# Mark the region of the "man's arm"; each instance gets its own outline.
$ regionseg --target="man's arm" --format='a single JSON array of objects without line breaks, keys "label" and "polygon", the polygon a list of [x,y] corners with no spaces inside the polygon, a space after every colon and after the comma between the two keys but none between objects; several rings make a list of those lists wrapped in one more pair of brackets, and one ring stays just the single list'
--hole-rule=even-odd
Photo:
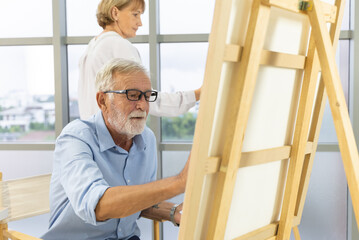
[{"label": "man's arm", "polygon": [[[141,213],[141,217],[143,217],[158,221],[172,221],[171,217],[170,216],[171,210],[175,205],[174,203],[168,202],[162,202],[160,203],[155,205],[142,211]],[[181,204],[175,209],[174,214],[174,221],[178,224],[179,224],[181,219],[181,215],[180,211],[182,210],[182,204]]]},{"label": "man's arm", "polygon": [[166,200],[184,192],[186,183],[189,161],[189,159],[181,173],[175,176],[141,185],[129,186],[119,186],[108,188],[99,201],[96,207],[95,212],[97,221],[103,221],[112,218],[122,218],[151,207],[156,204]]}]

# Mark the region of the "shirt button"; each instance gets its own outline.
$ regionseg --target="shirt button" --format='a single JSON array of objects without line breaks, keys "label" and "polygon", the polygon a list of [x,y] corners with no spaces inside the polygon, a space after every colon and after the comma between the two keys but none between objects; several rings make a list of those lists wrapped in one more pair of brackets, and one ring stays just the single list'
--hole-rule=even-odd
[{"label": "shirt button", "polygon": [[130,181],[131,180],[127,180],[128,184]]},{"label": "shirt button", "polygon": [[120,231],[122,231],[121,227],[119,230]]}]

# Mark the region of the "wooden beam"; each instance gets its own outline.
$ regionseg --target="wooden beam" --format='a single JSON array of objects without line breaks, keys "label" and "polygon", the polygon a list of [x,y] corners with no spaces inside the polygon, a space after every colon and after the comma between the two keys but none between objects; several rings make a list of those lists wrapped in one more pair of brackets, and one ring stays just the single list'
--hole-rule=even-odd
[{"label": "wooden beam", "polygon": [[[260,64],[269,66],[285,68],[296,69],[304,69],[306,60],[306,56],[283,53],[265,50],[262,50]],[[224,61],[233,62],[241,62],[241,54],[243,49],[240,45],[228,44],[225,49]]]},{"label": "wooden beam", "polygon": [[317,55],[316,48],[313,36],[310,37],[308,50],[307,63],[304,74],[300,99],[294,133],[292,148],[292,156],[289,165],[281,213],[278,232],[278,240],[286,240],[290,238],[295,209],[297,201],[298,191],[302,174],[303,164],[304,166],[305,150],[305,143],[307,142],[310,123],[311,122],[313,105],[315,95],[318,76],[317,68],[319,68],[319,63],[317,60]]},{"label": "wooden beam", "polygon": [[265,50],[263,50],[262,53],[260,64],[263,65],[267,65],[271,66],[284,68],[299,69],[304,69],[306,60],[306,57],[301,55],[295,55],[291,54],[281,53]]},{"label": "wooden beam", "polygon": [[211,174],[215,173],[219,171],[221,158],[219,157],[211,157],[207,159],[205,163],[205,168],[204,170],[205,174]]},{"label": "wooden beam", "polygon": [[313,34],[315,38],[325,86],[327,92],[331,110],[337,135],[345,171],[352,200],[354,210],[357,222],[359,222],[359,158],[358,151],[354,136],[342,87],[339,74],[335,60],[335,55],[326,25],[322,19],[323,14],[319,6],[320,2],[317,0],[312,0],[313,10],[308,12]]},{"label": "wooden beam", "polygon": [[[235,238],[232,240],[259,240],[268,239],[266,240],[273,239],[277,239],[276,234],[277,236],[278,227],[279,223],[277,222],[273,222],[275,223],[272,223],[263,227],[257,229],[244,235]],[[293,224],[293,227],[295,227],[298,225]]]},{"label": "wooden beam", "polygon": [[294,226],[296,227],[293,227],[293,232],[295,240],[301,240],[299,231],[298,226]]},{"label": "wooden beam", "polygon": [[225,46],[225,50],[224,57],[223,61],[232,62],[238,62],[240,61],[243,48],[244,47],[234,44],[228,44]]},{"label": "wooden beam", "polygon": [[242,56],[242,60],[239,67],[239,76],[238,80],[240,89],[239,94],[239,108],[234,112],[233,116],[235,120],[235,127],[230,129],[227,125],[223,156],[220,167],[228,170],[225,172],[219,171],[214,196],[213,206],[217,206],[212,209],[208,229],[207,239],[223,239],[224,237],[229,212],[237,173],[238,168],[240,163],[241,151],[243,143],[243,139],[249,115],[251,103],[253,96],[262,51],[263,47],[270,14],[270,8],[261,4],[260,0],[254,0],[252,6],[251,13]]},{"label": "wooden beam", "polygon": [[8,229],[8,227],[7,223],[1,223],[0,226],[0,240],[7,240],[9,239],[5,236],[4,235],[5,231],[6,233]]},{"label": "wooden beam", "polygon": [[201,96],[201,106],[199,110],[195,131],[192,150],[185,195],[183,211],[178,239],[183,240],[201,238],[195,234],[198,227],[198,219],[201,215],[200,206],[202,189],[204,184],[204,178],[205,174],[202,168],[203,162],[207,159],[215,113],[215,108],[218,92],[219,84],[219,80],[222,74],[223,56],[226,44],[227,32],[229,24],[232,0],[223,0],[221,1],[216,1],[213,19],[212,29],[209,38],[209,42],[208,53]]},{"label": "wooden beam", "polygon": [[[292,147],[290,146],[284,146],[282,147],[262,150],[249,152],[244,152],[242,153],[241,162],[239,166],[239,168],[258,165],[260,164],[264,164],[270,162],[277,161],[290,158],[291,156]],[[312,142],[308,142],[305,148],[305,154],[308,154],[312,153],[312,148],[313,144]]]},{"label": "wooden beam", "polygon": [[[306,14],[306,12],[304,11],[299,10],[299,0],[262,0],[262,3],[271,6],[276,7],[287,10],[292,12]],[[319,2],[323,11],[323,15],[326,22],[335,23],[337,8],[331,4],[327,3],[323,1]]]},{"label": "wooden beam", "polygon": [[155,240],[159,240],[160,238],[160,225],[159,221],[157,221],[153,220],[153,239]]},{"label": "wooden beam", "polygon": [[255,230],[242,236],[232,239],[235,240],[261,240],[270,238],[275,236],[277,232],[278,227],[278,223],[274,223]]},{"label": "wooden beam", "polygon": [[275,236],[272,237],[265,240],[277,240],[277,237]]},{"label": "wooden beam", "polygon": [[300,223],[301,219],[300,218],[302,217],[296,216],[295,216],[293,220],[293,226],[298,226]]},{"label": "wooden beam", "polygon": [[[298,224],[299,224],[303,213],[304,205],[309,185],[312,168],[314,162],[315,154],[317,148],[320,131],[321,126],[325,108],[327,97],[322,77],[321,77],[318,88],[316,101],[312,119],[311,127],[308,140],[313,142],[313,154],[306,156],[304,164],[300,186],[298,196],[297,204],[295,212],[295,215],[298,220]],[[338,10],[338,13],[336,17],[335,24],[332,25],[330,29],[330,37],[333,44],[333,49],[336,50],[338,45],[339,37],[341,30],[341,25],[345,9],[345,1],[340,0],[336,0],[335,4]],[[319,69],[316,70],[319,72]]]},{"label": "wooden beam", "polygon": [[265,163],[287,159],[290,157],[291,150],[291,146],[285,146],[281,147],[249,152],[243,152],[242,154],[241,161],[239,167],[247,167]]},{"label": "wooden beam", "polygon": [[[275,161],[278,161],[290,158],[291,146],[284,146],[282,147],[274,148],[255,151],[247,152],[242,152],[241,160],[239,166],[239,168],[247,167],[256,165],[263,164]],[[219,157],[211,157],[206,160],[205,167],[205,174],[211,174],[215,173],[219,171],[221,158]],[[305,154],[309,154],[313,153],[313,142],[308,142],[306,147]]]}]

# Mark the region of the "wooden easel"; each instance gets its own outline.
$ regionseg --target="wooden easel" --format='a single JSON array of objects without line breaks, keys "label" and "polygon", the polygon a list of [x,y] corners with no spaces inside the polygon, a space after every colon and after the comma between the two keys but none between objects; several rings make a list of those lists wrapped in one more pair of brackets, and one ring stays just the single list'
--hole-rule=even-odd
[{"label": "wooden easel", "polygon": [[[283,194],[280,216],[278,220],[233,239],[269,239],[273,240],[289,239],[292,227],[296,240],[300,239],[298,228],[302,214],[321,125],[326,100],[328,96],[336,130],[340,149],[357,222],[359,222],[359,157],[334,55],[338,41],[345,4],[345,0],[337,0],[334,6],[315,0],[307,2],[295,0],[253,0],[249,22],[244,45],[233,43],[228,44],[226,40],[232,4],[231,0],[216,1],[212,30],[209,41],[209,46],[205,76],[191,157],[189,173],[185,196],[184,207],[179,236],[180,240],[197,239],[224,239],[238,168],[271,162],[290,158]],[[291,144],[280,147],[249,152],[241,152],[249,115],[259,67],[262,64],[278,67],[304,69],[298,108]],[[263,50],[270,12],[272,7],[283,9],[294,14],[307,14],[312,31],[306,56],[294,55]],[[225,133],[222,155],[213,155],[211,147],[211,138],[215,132],[217,102],[223,65],[229,62],[233,63],[232,80],[229,95],[233,96],[223,111],[228,114],[224,127],[219,130]],[[211,199],[203,199],[203,191],[214,191]],[[207,226],[203,225],[204,212],[210,212]],[[321,68],[322,76],[317,89],[318,75]],[[205,179],[208,175],[214,176],[209,184]],[[327,29],[326,21],[331,23],[330,33]],[[209,206],[205,209],[201,209],[202,204]]]}]

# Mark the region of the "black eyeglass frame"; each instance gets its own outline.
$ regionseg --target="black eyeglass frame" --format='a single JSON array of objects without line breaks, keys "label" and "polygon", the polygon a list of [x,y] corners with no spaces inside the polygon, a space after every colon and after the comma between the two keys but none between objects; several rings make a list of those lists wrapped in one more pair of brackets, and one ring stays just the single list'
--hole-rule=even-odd
[{"label": "black eyeglass frame", "polygon": [[[125,90],[114,90],[104,91],[104,93],[109,93],[122,94],[126,94],[127,99],[130,101],[138,101],[142,98],[142,94],[143,95],[146,101],[149,102],[154,102],[156,101],[158,96],[158,92],[154,90],[150,90],[143,92],[141,90],[135,89],[129,89]],[[137,100],[129,98],[128,93],[129,91],[133,91],[140,92],[140,93]],[[152,96],[154,96],[153,94],[155,94],[155,98],[154,100],[150,101],[150,99],[148,99]],[[150,97],[147,97],[146,94],[146,93],[150,92],[151,94]]]}]

